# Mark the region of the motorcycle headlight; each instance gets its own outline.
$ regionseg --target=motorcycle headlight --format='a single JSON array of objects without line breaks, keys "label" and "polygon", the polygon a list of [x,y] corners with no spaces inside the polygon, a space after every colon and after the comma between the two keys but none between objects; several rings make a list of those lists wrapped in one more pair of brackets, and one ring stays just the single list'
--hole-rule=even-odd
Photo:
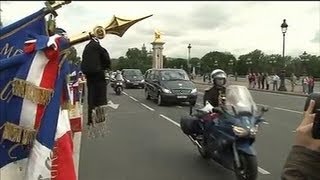
[{"label": "motorcycle headlight", "polygon": [[129,82],[131,81],[127,79],[126,81]]},{"label": "motorcycle headlight", "polygon": [[233,127],[233,131],[235,134],[236,135],[240,137],[243,137],[248,135],[249,133],[249,131],[241,127],[237,126],[231,126]]},{"label": "motorcycle headlight", "polygon": [[122,82],[118,82],[117,85],[122,85]]},{"label": "motorcycle headlight", "polygon": [[142,82],[142,83],[146,81],[144,79],[140,81]]},{"label": "motorcycle headlight", "polygon": [[197,93],[197,89],[196,88],[192,90],[191,93],[192,94]]},{"label": "motorcycle headlight", "polygon": [[162,90],[165,94],[166,93],[170,94],[172,92],[168,89],[162,88]]}]

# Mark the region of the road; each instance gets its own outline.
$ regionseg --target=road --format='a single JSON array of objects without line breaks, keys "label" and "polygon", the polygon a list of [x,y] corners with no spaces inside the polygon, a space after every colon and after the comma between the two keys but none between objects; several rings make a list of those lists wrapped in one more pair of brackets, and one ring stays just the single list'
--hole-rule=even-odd
[{"label": "road", "polygon": [[[213,162],[203,160],[199,155],[196,148],[182,132],[179,127],[179,120],[182,115],[188,114],[189,108],[185,105],[158,106],[153,102],[145,99],[144,94],[142,89],[126,89],[124,94],[116,97],[109,87],[108,97],[115,103],[120,104],[118,109],[110,113],[109,132],[107,136],[95,139],[88,139],[85,133],[83,133],[80,158],[79,180],[140,180],[144,179],[161,180],[165,179],[172,180],[206,180],[219,179],[234,180],[233,173],[221,167]],[[253,97],[257,104],[262,105],[268,105],[270,109],[265,116],[269,123],[261,126],[255,146],[258,153],[259,173],[259,180],[272,180],[279,179],[284,162],[292,144],[294,134],[293,130],[297,127],[302,115],[301,112],[305,98],[303,97],[252,91]],[[200,91],[198,101],[202,103],[202,93]]]}]

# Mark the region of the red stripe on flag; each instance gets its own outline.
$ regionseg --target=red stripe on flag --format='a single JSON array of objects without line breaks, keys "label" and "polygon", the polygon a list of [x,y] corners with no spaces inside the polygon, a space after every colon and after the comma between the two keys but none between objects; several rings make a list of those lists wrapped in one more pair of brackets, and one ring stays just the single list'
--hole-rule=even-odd
[{"label": "red stripe on flag", "polygon": [[[59,66],[59,51],[57,51],[52,48],[46,48],[44,51],[44,52],[46,56],[49,60],[44,69],[44,70],[40,84],[40,87],[51,89],[54,89],[55,84]],[[44,113],[45,107],[44,105],[38,104],[37,107],[35,123],[34,127],[37,129],[39,128],[41,119]]]},{"label": "red stripe on flag", "polygon": [[52,176],[52,180],[76,180],[76,174],[73,159],[73,143],[70,130],[66,133],[55,142],[54,154],[54,158],[52,164],[52,170],[51,174]]}]

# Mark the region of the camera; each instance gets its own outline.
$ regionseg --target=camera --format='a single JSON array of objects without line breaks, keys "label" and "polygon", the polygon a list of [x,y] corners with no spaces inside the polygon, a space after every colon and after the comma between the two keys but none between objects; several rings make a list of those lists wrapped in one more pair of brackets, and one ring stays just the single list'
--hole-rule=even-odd
[{"label": "camera", "polygon": [[313,100],[315,101],[315,105],[313,111],[314,114],[315,112],[315,117],[312,129],[312,137],[315,139],[320,139],[320,93],[311,93],[307,98],[305,103],[304,110],[305,111],[307,110],[311,100]]}]

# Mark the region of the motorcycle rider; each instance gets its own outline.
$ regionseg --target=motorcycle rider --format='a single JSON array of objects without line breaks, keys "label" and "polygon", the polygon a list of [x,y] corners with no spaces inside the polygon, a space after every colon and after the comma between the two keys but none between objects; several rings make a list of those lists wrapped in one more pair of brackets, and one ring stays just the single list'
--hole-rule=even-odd
[{"label": "motorcycle rider", "polygon": [[222,103],[220,98],[225,95],[226,87],[225,87],[227,80],[227,76],[225,72],[223,70],[219,69],[214,69],[211,74],[211,78],[213,82],[213,86],[209,89],[205,90],[203,101],[204,106],[206,105],[206,101],[208,101],[212,106],[216,107],[220,105],[220,103]]}]

